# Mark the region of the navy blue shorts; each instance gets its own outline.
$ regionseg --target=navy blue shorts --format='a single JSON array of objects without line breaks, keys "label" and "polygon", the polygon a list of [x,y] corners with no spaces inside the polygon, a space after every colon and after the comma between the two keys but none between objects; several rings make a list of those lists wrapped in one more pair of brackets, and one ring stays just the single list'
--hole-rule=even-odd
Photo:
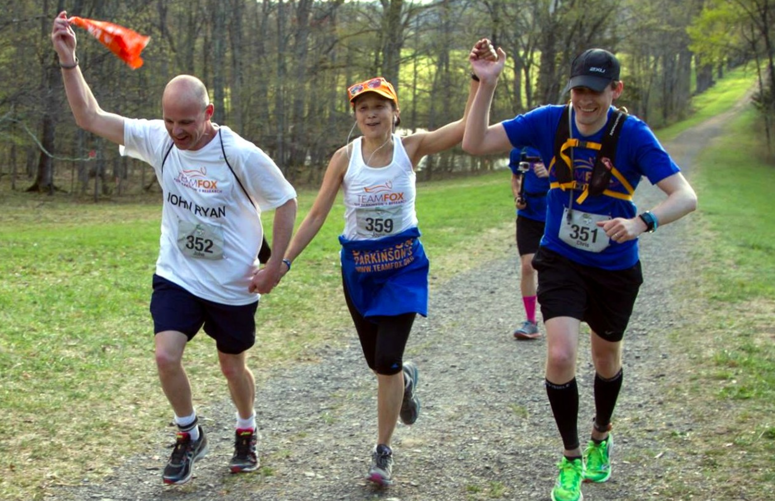
[{"label": "navy blue shorts", "polygon": [[545,222],[539,221],[522,216],[518,216],[516,222],[516,241],[519,255],[522,256],[529,254],[535,254],[538,250],[545,228]]},{"label": "navy blue shorts", "polygon": [[176,331],[185,334],[190,342],[203,326],[205,333],[216,341],[217,350],[226,354],[240,354],[255,344],[255,315],[259,302],[246,305],[236,306],[217,303],[197,297],[171,281],[153,274],[153,290],[150,307],[154,325],[154,334],[166,331]]},{"label": "navy blue shorts", "polygon": [[595,333],[607,341],[616,342],[621,341],[628,324],[640,286],[643,280],[640,262],[628,269],[618,270],[607,270],[578,264],[557,253],[541,247],[532,259],[532,265],[538,273],[538,287],[537,294],[544,322],[552,318],[562,316],[571,317],[586,322]]}]

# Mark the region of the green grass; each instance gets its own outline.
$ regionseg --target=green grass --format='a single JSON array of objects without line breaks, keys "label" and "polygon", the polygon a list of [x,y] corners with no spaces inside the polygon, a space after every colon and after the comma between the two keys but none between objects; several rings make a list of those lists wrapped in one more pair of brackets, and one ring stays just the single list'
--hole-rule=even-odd
[{"label": "green grass", "polygon": [[[157,445],[147,431],[161,429],[172,415],[159,387],[153,356],[152,322],[148,311],[151,279],[158,250],[160,205],[156,199],[134,204],[74,204],[65,198],[11,194],[0,201],[0,273],[4,277],[0,284],[0,375],[0,418],[5,426],[0,438],[0,499],[40,499],[46,486],[58,483],[60,478],[93,478],[107,473],[100,458],[120,458]],[[309,353],[322,343],[336,344],[350,339],[349,317],[341,295],[337,237],[343,226],[343,205],[337,203],[317,238],[294,263],[293,271],[276,291],[263,297],[257,320],[260,349],[251,350],[251,363],[260,379],[265,368],[310,358]],[[432,261],[432,282],[438,282],[488,259],[502,256],[513,239],[513,216],[508,172],[499,172],[469,179],[418,185],[418,211],[425,246]],[[199,406],[228,397],[212,341],[201,333],[186,351],[186,367],[195,384],[196,401]],[[310,207],[316,192],[301,191],[299,222]],[[54,447],[40,448],[39,433],[52,438]],[[265,218],[266,231],[271,235],[272,213]],[[114,429],[119,428],[125,440],[115,441]]]},{"label": "green grass", "polygon": [[699,173],[694,182],[702,197],[701,202],[702,214],[720,245],[714,246],[713,260],[724,272],[710,274],[717,288],[710,297],[718,300],[736,302],[757,299],[775,300],[775,222],[771,216],[772,205],[772,187],[775,182],[775,169],[757,158],[762,137],[754,111],[749,111],[734,123],[730,132],[724,136],[720,144],[701,155]]},{"label": "green grass", "polygon": [[[692,375],[674,390],[678,399],[691,401],[698,422],[696,432],[683,438],[699,459],[703,474],[713,481],[717,499],[736,499],[742,490],[756,486],[752,492],[771,492],[775,487],[775,477],[772,473],[771,459],[775,453],[775,283],[775,220],[771,217],[772,205],[771,187],[775,181],[775,167],[763,161],[761,125],[755,111],[748,110],[728,126],[726,133],[700,155],[691,179],[700,199],[692,237],[702,244],[694,246],[689,275],[681,289],[692,292],[682,307],[691,317],[692,325],[672,335],[676,350],[688,355],[687,373]],[[701,497],[706,487],[676,478],[669,486],[671,496],[680,490]]]},{"label": "green grass", "polygon": [[685,130],[732,108],[739,100],[742,95],[756,83],[757,74],[753,65],[743,65],[727,73],[723,79],[716,82],[715,86],[708,91],[693,97],[691,101],[692,115],[686,119],[656,131],[659,139],[664,142],[672,140]]},{"label": "green grass", "polygon": [[[751,110],[742,115],[718,144],[700,156],[700,170],[693,180],[701,200],[702,220],[709,247],[697,255],[702,259],[703,297],[711,304],[727,310],[720,315],[711,315],[724,340],[712,354],[719,378],[730,383],[722,387],[721,394],[725,398],[761,400],[769,405],[775,400],[775,319],[772,314],[775,310],[775,220],[771,217],[772,205],[771,187],[775,181],[775,169],[761,160],[757,153],[761,152],[760,124],[755,112]],[[722,329],[730,324],[726,316],[738,311],[742,317],[732,320],[733,329]]]}]

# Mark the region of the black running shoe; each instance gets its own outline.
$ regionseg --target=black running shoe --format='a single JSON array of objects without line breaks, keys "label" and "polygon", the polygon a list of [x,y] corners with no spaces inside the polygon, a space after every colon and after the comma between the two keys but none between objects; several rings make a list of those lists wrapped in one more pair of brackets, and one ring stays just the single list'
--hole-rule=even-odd
[{"label": "black running shoe", "polygon": [[366,479],[381,486],[387,486],[392,484],[392,477],[393,457],[391,448],[383,444],[379,444],[372,453],[372,462]]},{"label": "black running shoe", "polygon": [[236,429],[235,451],[233,456],[230,461],[229,466],[232,473],[249,472],[255,471],[259,467],[259,463],[256,446],[257,442],[257,437],[253,429]]},{"label": "black running shoe", "polygon": [[411,362],[404,362],[403,367],[405,386],[404,394],[400,414],[400,420],[406,425],[413,425],[419,416],[421,406],[420,401],[416,394],[416,389],[419,377],[418,368]]},{"label": "black running shoe", "polygon": [[165,484],[182,484],[188,481],[192,478],[193,474],[194,463],[199,459],[206,455],[208,448],[207,438],[203,430],[200,425],[198,428],[200,435],[197,441],[192,441],[189,432],[178,432],[175,446],[169,461],[166,466],[163,473],[163,480]]}]

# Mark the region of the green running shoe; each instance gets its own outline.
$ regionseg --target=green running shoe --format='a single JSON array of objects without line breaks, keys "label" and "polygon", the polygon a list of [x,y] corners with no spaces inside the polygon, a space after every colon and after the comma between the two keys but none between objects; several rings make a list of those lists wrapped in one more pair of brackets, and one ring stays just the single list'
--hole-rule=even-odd
[{"label": "green running shoe", "polygon": [[582,459],[569,460],[564,456],[558,465],[560,472],[555,485],[551,492],[551,497],[552,501],[582,501],[581,485],[584,475],[584,467]]},{"label": "green running shoe", "polygon": [[608,438],[599,444],[597,444],[593,441],[589,441],[588,445],[583,455],[585,466],[585,472],[584,479],[588,482],[605,482],[611,477],[611,457],[613,449],[613,436],[609,433]]}]

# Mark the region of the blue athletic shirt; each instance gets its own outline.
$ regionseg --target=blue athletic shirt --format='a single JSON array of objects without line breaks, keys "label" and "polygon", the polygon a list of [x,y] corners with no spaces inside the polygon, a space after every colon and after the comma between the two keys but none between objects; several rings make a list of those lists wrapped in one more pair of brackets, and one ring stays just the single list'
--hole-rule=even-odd
[{"label": "blue athletic shirt", "polygon": [[[526,209],[517,209],[517,215],[537,221],[544,222],[546,218],[546,196],[550,185],[549,178],[541,178],[536,175],[533,169],[529,169],[522,178],[523,188],[522,192],[527,203]],[[528,147],[522,148],[515,147],[511,150],[509,167],[514,175],[518,176],[522,175],[518,169],[523,149],[528,157],[541,157],[540,153],[536,149]]]},{"label": "blue athletic shirt", "polygon": [[[629,116],[622,128],[613,165],[635,189],[642,176],[646,176],[652,185],[680,171],[646,124],[635,116]],[[639,262],[637,238],[621,244],[611,241],[609,247],[598,253],[575,248],[562,241],[559,236],[560,227],[564,209],[570,205],[569,192],[558,189],[550,189],[547,199],[547,211],[546,228],[540,245],[560,254],[582,265],[611,270],[627,269]],[[564,106],[550,105],[541,107],[502,123],[512,146],[531,146],[538,150],[548,169],[554,154],[555,136]],[[602,195],[588,197],[582,205],[576,201],[591,174],[597,151],[578,147],[572,149],[574,157],[574,178],[582,187],[573,191],[572,209],[594,214],[616,217],[631,218],[637,216],[637,208],[633,202]],[[571,120],[573,138],[601,143],[605,127],[592,136],[583,136],[576,127],[575,120]],[[626,194],[626,189],[612,175],[609,189]],[[557,181],[553,167],[549,182]],[[612,106],[608,115],[609,121],[614,110]]]}]

